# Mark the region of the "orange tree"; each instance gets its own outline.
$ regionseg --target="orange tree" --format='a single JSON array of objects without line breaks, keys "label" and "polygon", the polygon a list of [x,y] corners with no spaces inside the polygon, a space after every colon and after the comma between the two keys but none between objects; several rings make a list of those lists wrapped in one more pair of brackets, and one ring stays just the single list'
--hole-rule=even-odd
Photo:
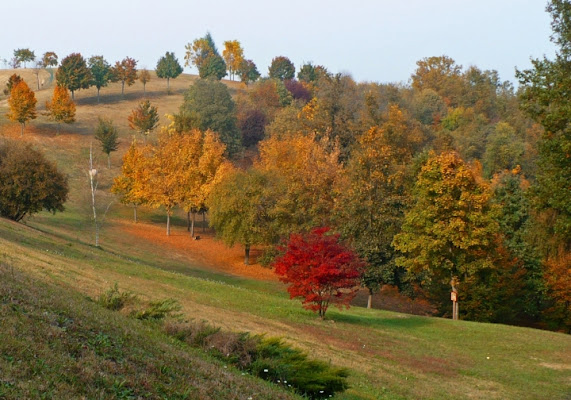
[{"label": "orange tree", "polygon": [[61,122],[68,124],[75,122],[76,107],[74,102],[72,101],[66,88],[62,86],[56,85],[51,102],[47,101],[46,106],[47,114],[49,118],[57,122],[57,133],[59,133]]},{"label": "orange tree", "polygon": [[7,115],[10,120],[19,122],[21,125],[21,135],[23,135],[25,125],[27,121],[36,118],[36,105],[37,101],[34,93],[23,80],[12,87],[8,101],[10,109],[9,113]]},{"label": "orange tree", "polygon": [[341,308],[344,306],[349,307],[349,303],[357,293],[360,282],[360,276],[364,267],[364,262],[351,250],[342,244],[338,234],[328,235],[329,227],[314,228],[309,234],[291,234],[288,243],[280,250],[284,253],[274,261],[273,265],[282,282],[289,284],[288,289],[291,298],[301,297],[304,308],[317,312],[322,320],[330,304],[335,304]]},{"label": "orange tree", "polygon": [[122,85],[122,90],[121,94],[124,95],[124,88],[126,83],[129,86],[133,85],[137,78],[137,61],[129,57],[127,57],[121,61],[122,62],[117,61],[111,71],[113,81],[120,81]]}]

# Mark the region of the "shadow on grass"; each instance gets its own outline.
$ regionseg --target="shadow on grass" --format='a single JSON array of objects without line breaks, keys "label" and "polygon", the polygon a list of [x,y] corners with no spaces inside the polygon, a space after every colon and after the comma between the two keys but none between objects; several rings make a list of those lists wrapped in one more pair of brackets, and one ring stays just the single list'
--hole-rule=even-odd
[{"label": "shadow on grass", "polygon": [[100,93],[99,104],[97,100],[97,96],[90,96],[77,99],[75,101],[77,105],[90,105],[97,106],[98,104],[105,105],[113,104],[125,101],[129,101],[158,98],[161,98],[172,95],[183,95],[189,88],[179,88],[173,89],[172,87],[167,95],[166,84],[165,89],[161,90],[151,91],[147,90],[145,94],[141,91],[137,90],[130,93],[128,88],[125,88],[125,92],[124,95],[113,93],[104,93],[103,91]]},{"label": "shadow on grass", "polygon": [[379,327],[399,329],[411,329],[434,324],[429,317],[424,317],[403,315],[402,317],[383,317],[378,315],[374,316],[366,316],[350,314],[339,312],[329,312],[329,318],[335,321],[355,325],[371,327]]}]

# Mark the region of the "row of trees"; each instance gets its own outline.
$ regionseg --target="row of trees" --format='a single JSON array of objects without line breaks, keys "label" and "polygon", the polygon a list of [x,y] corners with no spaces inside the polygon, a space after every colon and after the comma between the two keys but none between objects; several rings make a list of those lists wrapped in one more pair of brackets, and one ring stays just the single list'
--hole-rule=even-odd
[{"label": "row of trees", "polygon": [[[145,69],[137,71],[137,61],[131,57],[127,57],[111,66],[102,56],[92,56],[86,61],[80,53],[73,53],[63,59],[56,75],[57,84],[70,90],[73,98],[75,90],[86,89],[94,85],[97,89],[97,98],[99,103],[99,97],[100,89],[107,86],[109,82],[121,82],[122,87],[121,94],[124,95],[125,85],[132,86],[138,78],[143,83],[144,91],[146,90],[146,85],[151,79],[149,71]],[[167,79],[167,90],[170,90],[170,79],[174,79],[182,73],[182,68],[175,56],[174,53],[168,52],[163,57],[159,59],[155,72],[158,77]]]},{"label": "row of trees", "polygon": [[[8,102],[9,110],[7,116],[10,120],[20,123],[21,127],[21,135],[23,135],[25,124],[29,121],[37,117],[36,105],[37,101],[35,94],[21,78],[18,74],[13,74],[9,79],[6,90],[9,94]],[[75,104],[71,99],[68,91],[64,87],[57,85],[54,89],[52,100],[46,102],[46,116],[57,123],[57,129],[59,134],[60,123],[74,123],[76,110]]]}]

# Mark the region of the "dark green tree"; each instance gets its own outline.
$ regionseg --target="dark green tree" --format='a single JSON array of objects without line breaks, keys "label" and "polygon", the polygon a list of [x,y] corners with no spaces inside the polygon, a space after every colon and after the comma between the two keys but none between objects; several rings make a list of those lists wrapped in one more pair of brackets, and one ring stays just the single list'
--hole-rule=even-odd
[{"label": "dark green tree", "polygon": [[28,144],[2,139],[0,143],[0,215],[13,220],[19,221],[26,216],[44,210],[52,212],[63,211],[63,205],[67,198],[68,192],[67,177],[57,170],[56,165],[46,159],[42,153],[34,149]]},{"label": "dark green tree", "polygon": [[107,155],[108,164],[108,168],[112,167],[111,166],[110,161],[110,153],[117,150],[119,145],[118,135],[118,131],[112,120],[109,119],[99,118],[97,126],[95,132],[95,138],[100,142],[102,151]]},{"label": "dark green tree", "polygon": [[56,80],[58,85],[66,88],[71,91],[73,101],[74,99],[74,91],[82,89],[87,89],[91,85],[92,79],[91,71],[88,67],[86,61],[80,53],[72,53],[63,59],[59,68],[56,74]]},{"label": "dark green tree", "polygon": [[539,142],[537,181],[534,187],[534,203],[537,208],[551,216],[542,220],[548,235],[558,239],[547,251],[554,252],[561,246],[567,251],[571,250],[571,178],[571,106],[568,90],[571,85],[571,3],[566,0],[552,0],[546,9],[552,16],[552,42],[559,47],[554,60],[545,58],[532,60],[533,68],[516,72],[521,86],[521,107],[529,116],[543,126],[544,133]]},{"label": "dark green tree", "polygon": [[293,63],[286,57],[282,56],[278,56],[273,59],[269,67],[269,77],[274,79],[285,80],[293,79],[295,76],[295,68]]},{"label": "dark green tree", "polygon": [[182,67],[173,53],[167,51],[165,55],[158,62],[156,68],[156,73],[158,77],[163,79],[166,78],[167,80],[167,92],[171,91],[170,90],[170,78],[174,79],[180,75],[183,71]]},{"label": "dark green tree", "polygon": [[261,76],[255,64],[252,60],[243,60],[238,71],[237,72],[240,77],[241,81],[242,82],[247,84],[251,82],[254,82]]},{"label": "dark green tree", "polygon": [[106,87],[111,79],[111,67],[109,63],[101,56],[93,56],[89,58],[88,62],[92,77],[91,84],[97,88],[97,101],[99,104],[99,95],[101,87]]},{"label": "dark green tree", "polygon": [[189,89],[185,95],[185,99],[179,110],[179,114],[176,119],[180,122],[180,129],[184,130],[195,128],[205,131],[209,129],[219,134],[221,140],[226,146],[227,154],[231,156],[236,154],[242,149],[240,133],[237,127],[237,121],[234,101],[233,101],[226,85],[220,82],[206,79],[199,79]]},{"label": "dark green tree", "polygon": [[20,62],[24,64],[24,68],[26,68],[26,62],[30,62],[35,60],[35,53],[26,47],[25,49],[18,49],[14,50],[14,57]]}]

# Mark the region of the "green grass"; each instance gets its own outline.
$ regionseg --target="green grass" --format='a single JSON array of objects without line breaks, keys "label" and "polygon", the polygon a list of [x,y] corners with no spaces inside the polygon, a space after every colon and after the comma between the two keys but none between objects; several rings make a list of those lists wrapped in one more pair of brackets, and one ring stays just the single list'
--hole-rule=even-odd
[{"label": "green grass", "polygon": [[109,398],[118,399],[156,398],[175,399],[242,399],[247,398],[286,399],[295,397],[255,378],[244,375],[161,333],[157,326],[130,319],[101,307],[77,293],[29,277],[18,269],[4,262],[0,267],[0,314],[3,318],[0,333],[0,399],[13,399]]},{"label": "green grass", "polygon": [[330,310],[324,322],[302,309],[297,301],[289,301],[283,291],[259,290],[246,284],[243,278],[222,280],[217,274],[205,271],[201,277],[161,270],[139,259],[129,257],[129,253],[116,254],[79,242],[75,242],[0,219],[0,260],[45,282],[51,282],[64,287],[66,292],[77,291],[95,298],[114,282],[118,282],[120,288],[131,291],[144,299],[153,300],[170,297],[180,301],[185,317],[205,320],[225,329],[280,336],[308,352],[311,356],[351,370],[349,391],[336,397],[342,399],[455,398],[459,397],[515,399],[540,398],[564,399],[569,392],[571,341],[567,335],[515,327],[412,316],[385,311],[353,308],[347,311]]},{"label": "green grass", "polygon": [[[232,331],[283,337],[287,342],[308,352],[310,357],[350,369],[350,389],[336,399],[541,399],[569,399],[571,395],[571,336],[523,328],[421,317],[384,311],[355,308],[345,311],[329,310],[325,322],[303,309],[298,301],[290,301],[281,283],[254,280],[225,274],[167,252],[159,245],[141,242],[120,229],[120,222],[132,219],[132,210],[115,202],[110,208],[101,231],[101,250],[93,247],[93,228],[90,218],[88,182],[86,172],[91,128],[99,115],[108,115],[118,121],[122,142],[121,150],[112,156],[112,169],[100,168],[99,215],[114,198],[106,190],[120,170],[119,160],[129,143],[131,134],[126,127],[126,116],[142,96],[136,87],[127,88],[124,101],[117,96],[118,84],[102,89],[102,104],[96,105],[90,90],[78,92],[78,123],[63,129],[61,136],[54,136],[51,125],[39,118],[23,137],[46,152],[70,177],[71,192],[66,211],[55,215],[40,213],[21,225],[0,219],[0,263],[13,266],[18,271],[14,280],[4,273],[0,282],[3,290],[15,290],[30,298],[29,314],[14,311],[4,302],[0,335],[0,347],[25,325],[31,330],[29,337],[17,345],[21,352],[19,364],[12,354],[0,361],[0,381],[5,382],[5,371],[25,370],[27,379],[11,378],[3,390],[14,390],[13,383],[33,381],[16,396],[35,398],[41,389],[76,387],[82,385],[80,373],[69,375],[78,382],[63,382],[55,372],[76,373],[82,364],[65,353],[65,347],[77,343],[88,343],[90,371],[108,367],[105,352],[118,347],[127,361],[120,371],[102,381],[93,375],[92,390],[104,390],[108,397],[128,396],[133,382],[161,365],[152,358],[144,357],[152,350],[145,341],[166,350],[165,357],[172,361],[200,356],[184,348],[142,323],[126,319],[122,314],[108,312],[85,300],[85,296],[96,298],[116,282],[120,289],[132,292],[144,301],[172,298],[181,303],[183,315]],[[86,327],[94,332],[67,338],[69,331],[59,334],[53,364],[44,365],[50,344],[39,333],[44,329],[51,333],[51,317],[41,317],[45,311],[48,316],[78,314],[74,321],[86,319]],[[161,80],[147,86],[161,114],[175,111],[182,100],[183,89],[192,80],[189,76],[171,82],[175,95],[161,96]],[[141,224],[164,224],[164,216],[159,210],[140,210]],[[124,326],[137,339],[130,343],[136,355],[125,355],[126,348],[117,330]],[[1,117],[5,110],[0,106],[0,134],[12,125]],[[213,380],[227,375],[218,364],[211,374]],[[25,351],[26,343],[37,346],[36,359]],[[184,214],[174,219],[175,229],[183,230]],[[241,388],[240,378],[233,375],[230,385]],[[162,386],[161,376],[153,375],[152,381]],[[183,391],[182,383],[175,383],[176,391]],[[200,382],[210,388],[209,377]],[[227,398],[219,394],[210,398]]]}]

